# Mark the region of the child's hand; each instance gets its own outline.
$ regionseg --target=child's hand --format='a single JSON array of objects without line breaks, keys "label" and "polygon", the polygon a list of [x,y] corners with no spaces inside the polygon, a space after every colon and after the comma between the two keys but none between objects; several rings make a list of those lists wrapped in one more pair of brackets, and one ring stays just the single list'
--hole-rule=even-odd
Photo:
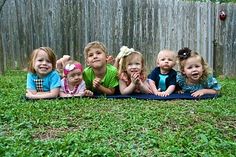
[{"label": "child's hand", "polygon": [[27,91],[26,93],[26,97],[31,98],[32,93]]},{"label": "child's hand", "polygon": [[140,90],[144,93],[153,94],[152,90],[150,88],[149,84],[144,82],[142,82],[139,78],[138,82],[138,86],[139,84]]},{"label": "child's hand", "polygon": [[164,97],[166,97],[170,95],[168,92],[164,91],[165,92],[160,92],[159,96]]},{"label": "child's hand", "polygon": [[33,98],[31,97],[37,93],[36,91],[32,91],[26,90],[26,97],[31,98]]},{"label": "child's hand", "polygon": [[131,82],[133,82],[135,84],[139,84],[140,80],[140,74],[138,73],[134,73],[132,74],[131,75]]},{"label": "child's hand", "polygon": [[84,96],[93,96],[93,92],[89,90],[85,90],[84,92]]},{"label": "child's hand", "polygon": [[192,93],[191,96],[195,97],[199,97],[204,95],[205,94],[203,90],[199,90],[197,91]]},{"label": "child's hand", "polygon": [[115,60],[113,57],[113,56],[110,55],[106,57],[108,58],[106,59],[108,64],[114,64]]},{"label": "child's hand", "polygon": [[158,96],[165,97],[171,95],[166,91],[161,91],[161,88],[158,89],[158,90],[153,93]]},{"label": "child's hand", "polygon": [[175,91],[179,94],[181,94],[185,93],[181,90]]},{"label": "child's hand", "polygon": [[101,79],[97,77],[93,80],[93,86],[94,88],[98,88],[101,84]]},{"label": "child's hand", "polygon": [[162,94],[160,87],[158,90],[153,93],[158,96],[159,96],[163,95]]}]

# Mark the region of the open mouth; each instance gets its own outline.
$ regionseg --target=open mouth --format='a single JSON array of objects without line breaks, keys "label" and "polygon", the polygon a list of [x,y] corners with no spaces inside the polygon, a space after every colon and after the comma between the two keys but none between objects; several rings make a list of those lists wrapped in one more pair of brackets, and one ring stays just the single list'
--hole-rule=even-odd
[{"label": "open mouth", "polygon": [[133,73],[139,72],[139,71],[135,69],[136,70],[131,70],[132,74]]},{"label": "open mouth", "polygon": [[45,71],[49,69],[46,67],[40,67],[40,71],[41,70]]},{"label": "open mouth", "polygon": [[194,78],[198,78],[199,74],[197,73],[193,73],[192,76]]}]

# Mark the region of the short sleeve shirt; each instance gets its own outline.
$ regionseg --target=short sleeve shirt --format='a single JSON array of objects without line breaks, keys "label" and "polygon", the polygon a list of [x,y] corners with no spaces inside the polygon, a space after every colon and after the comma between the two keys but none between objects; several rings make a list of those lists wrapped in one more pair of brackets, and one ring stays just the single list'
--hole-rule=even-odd
[{"label": "short sleeve shirt", "polygon": [[[102,85],[107,88],[113,88],[117,87],[119,83],[118,80],[118,72],[116,68],[116,67],[113,66],[109,64],[107,64],[106,67],[106,73],[103,79],[102,78],[101,85]],[[83,80],[84,80],[86,85],[86,89],[90,90],[96,93],[98,93],[97,90],[96,92],[94,87],[93,89],[93,81],[95,78],[96,77],[92,68],[90,67],[88,67],[84,69],[83,76]]]},{"label": "short sleeve shirt", "polygon": [[[81,82],[74,93],[73,94],[75,94],[84,93],[85,89],[85,82],[82,80]],[[61,86],[60,91],[65,93],[66,94],[70,94],[72,93],[69,93],[73,91],[67,91],[65,85],[65,80],[68,85],[68,80],[64,78],[61,80]]]},{"label": "short sleeve shirt", "polygon": [[206,80],[201,83],[197,84],[192,84],[190,85],[186,83],[186,77],[180,73],[178,73],[176,79],[178,84],[182,90],[183,92],[188,93],[192,93],[198,90],[203,89],[213,89],[217,91],[218,91],[222,88],[221,87],[218,83],[216,79],[211,75],[208,76]]},{"label": "short sleeve shirt", "polygon": [[176,85],[176,76],[177,74],[175,70],[173,69],[171,69],[169,73],[165,74],[161,74],[160,69],[159,67],[155,67],[157,68],[153,69],[151,73],[149,74],[148,79],[150,79],[154,81],[157,88],[158,90],[160,87],[161,91],[165,91],[170,85]]},{"label": "short sleeve shirt", "polygon": [[49,73],[49,74],[42,78],[39,78],[37,74],[29,72],[27,75],[27,89],[33,90],[37,90],[35,91],[39,92],[37,82],[41,81],[40,85],[42,89],[41,91],[43,92],[47,92],[55,88],[59,88],[60,86],[60,80],[61,80],[60,76],[56,70],[53,70],[53,71]]}]

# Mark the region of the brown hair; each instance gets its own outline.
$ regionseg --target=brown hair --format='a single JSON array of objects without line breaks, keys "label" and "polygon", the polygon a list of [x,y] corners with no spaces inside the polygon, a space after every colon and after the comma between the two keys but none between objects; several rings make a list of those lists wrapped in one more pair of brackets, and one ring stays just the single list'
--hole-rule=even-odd
[{"label": "brown hair", "polygon": [[101,42],[97,41],[94,41],[89,43],[85,46],[84,51],[84,55],[85,59],[87,59],[88,51],[92,48],[97,48],[101,49],[107,56],[108,51],[107,53],[107,49],[105,45]]},{"label": "brown hair", "polygon": [[52,69],[55,69],[56,65],[56,56],[54,52],[51,48],[47,47],[39,47],[41,48],[34,49],[31,54],[30,57],[28,67],[28,71],[33,73],[37,73],[36,72],[34,68],[35,60],[40,50],[41,50],[47,53],[49,60],[52,64]]}]

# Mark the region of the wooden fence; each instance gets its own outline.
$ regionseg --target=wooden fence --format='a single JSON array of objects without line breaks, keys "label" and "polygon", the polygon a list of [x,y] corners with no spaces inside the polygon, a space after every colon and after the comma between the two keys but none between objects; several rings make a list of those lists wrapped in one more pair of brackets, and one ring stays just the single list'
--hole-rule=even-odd
[{"label": "wooden fence", "polygon": [[[91,41],[98,40],[104,42],[108,49],[110,54],[116,55],[122,45],[126,45],[140,51],[144,54],[147,64],[147,69],[152,69],[155,65],[156,53],[162,49],[167,48],[176,51],[183,47],[188,47],[201,53],[217,74],[222,74],[228,76],[236,76],[236,4],[229,3],[225,4],[217,4],[209,2],[204,3],[196,2],[185,2],[178,0],[39,0],[0,0],[0,62],[2,72],[8,68],[22,68],[27,66],[28,57],[32,50],[41,46],[48,46],[54,49],[58,57],[67,53],[84,64],[83,49],[86,44]],[[227,17],[225,21],[221,21],[218,17],[219,13],[223,9],[227,13]]]}]

